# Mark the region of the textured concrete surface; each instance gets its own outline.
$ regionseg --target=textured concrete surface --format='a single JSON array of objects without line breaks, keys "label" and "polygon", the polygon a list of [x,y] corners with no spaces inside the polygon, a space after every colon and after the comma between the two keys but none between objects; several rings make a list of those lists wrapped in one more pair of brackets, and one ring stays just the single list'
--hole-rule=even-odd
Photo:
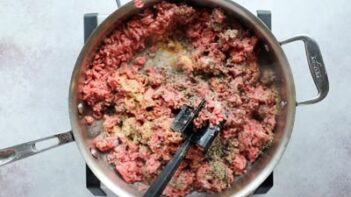
[{"label": "textured concrete surface", "polygon": [[[266,196],[351,196],[351,174],[349,168],[351,164],[351,116],[350,110],[351,58],[351,30],[350,3],[345,0],[312,0],[308,1],[300,0],[281,1],[273,0],[241,0],[237,1],[252,11],[259,9],[271,9],[273,14],[273,32],[279,40],[301,33],[309,34],[318,41],[322,50],[330,80],[330,93],[327,99],[321,103],[304,107],[298,107],[293,135],[285,154],[274,172],[275,184],[273,188]],[[70,129],[67,104],[69,80],[74,63],[83,43],[83,14],[89,12],[110,13],[116,8],[114,0],[63,0],[59,1],[29,0],[23,1],[0,0],[0,110],[0,149],[9,146],[65,131]],[[0,196],[37,197],[53,197],[64,196],[69,197],[92,196],[85,187],[85,175],[84,162],[75,144],[72,143],[61,147],[4,167],[0,168]],[[312,97],[316,92],[308,70],[302,44],[292,44],[284,47],[289,58],[293,70],[299,100]]]}]

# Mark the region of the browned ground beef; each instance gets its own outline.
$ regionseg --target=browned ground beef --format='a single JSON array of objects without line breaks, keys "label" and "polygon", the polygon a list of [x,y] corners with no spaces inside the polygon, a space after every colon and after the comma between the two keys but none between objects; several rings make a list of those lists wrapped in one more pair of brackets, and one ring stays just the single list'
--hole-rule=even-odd
[{"label": "browned ground beef", "polygon": [[85,81],[80,88],[82,99],[91,110],[91,114],[82,118],[88,126],[98,120],[102,120],[104,130],[95,140],[96,148],[107,155],[108,162],[113,165],[120,176],[128,183],[142,182],[148,185],[154,180],[183,141],[181,134],[170,130],[170,125],[178,109],[183,105],[195,106],[204,98],[208,103],[194,122],[196,128],[202,127],[205,123],[216,124],[224,118],[224,113],[228,114],[226,124],[206,155],[196,147],[192,147],[163,194],[167,196],[183,196],[193,191],[219,192],[230,186],[236,176],[242,175],[249,164],[255,161],[261,152],[272,141],[276,113],[277,95],[269,83],[260,82],[260,71],[256,61],[255,49],[257,38],[234,21],[229,21],[220,9],[210,9],[196,8],[183,4],[162,2],[149,9],[144,10],[119,27],[104,40],[85,74]]}]

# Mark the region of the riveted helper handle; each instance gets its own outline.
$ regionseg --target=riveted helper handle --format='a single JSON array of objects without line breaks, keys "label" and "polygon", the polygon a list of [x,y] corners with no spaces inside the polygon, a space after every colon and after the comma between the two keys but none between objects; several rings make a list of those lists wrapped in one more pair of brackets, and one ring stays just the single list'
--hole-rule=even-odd
[{"label": "riveted helper handle", "polygon": [[324,99],[327,95],[329,91],[329,83],[327,74],[324,62],[321,53],[320,49],[317,43],[311,38],[305,35],[299,35],[281,42],[279,43],[282,45],[292,42],[297,41],[303,41],[305,46],[306,54],[309,67],[311,74],[315,84],[318,91],[318,95],[315,98],[308,100],[300,102],[297,102],[297,105],[304,105],[316,103]]},{"label": "riveted helper handle", "polygon": [[[70,142],[74,141],[72,130],[68,132],[59,134],[44,138],[25,143],[3,149],[0,149],[0,167],[10,163],[36,154],[56,147]],[[36,144],[54,139],[57,138],[58,142],[57,144],[54,144],[44,148],[40,149],[36,146]]]}]

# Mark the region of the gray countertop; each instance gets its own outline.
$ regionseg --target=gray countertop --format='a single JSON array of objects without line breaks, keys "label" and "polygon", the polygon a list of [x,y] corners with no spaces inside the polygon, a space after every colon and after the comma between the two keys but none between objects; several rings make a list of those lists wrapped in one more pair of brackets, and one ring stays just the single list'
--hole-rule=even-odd
[{"label": "gray countertop", "polygon": [[[350,45],[351,41],[351,6],[347,0],[292,0],[288,1],[268,0],[240,0],[239,2],[253,12],[258,9],[270,9],[273,14],[273,32],[279,40],[301,33],[308,34],[317,40],[323,53],[330,81],[330,93],[325,101],[311,106],[298,107],[293,134],[286,152],[274,172],[274,187],[265,196],[351,196],[351,190],[351,129],[351,90],[351,65]],[[67,104],[69,82],[75,60],[83,44],[83,13],[94,12],[109,14],[116,8],[114,0],[77,0],[73,1],[63,0],[59,1],[29,0],[24,1],[0,0],[0,80],[0,148],[59,133],[70,129]],[[0,168],[0,196],[37,197],[69,197],[92,196],[85,186],[85,165],[76,145],[72,143],[33,157]],[[284,47],[292,68],[295,80],[298,100],[313,97],[316,93],[307,65],[302,44],[292,44]]]}]

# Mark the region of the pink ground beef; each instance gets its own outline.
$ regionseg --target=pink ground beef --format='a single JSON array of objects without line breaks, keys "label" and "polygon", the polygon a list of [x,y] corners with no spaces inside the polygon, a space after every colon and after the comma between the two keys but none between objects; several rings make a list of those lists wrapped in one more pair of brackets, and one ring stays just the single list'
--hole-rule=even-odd
[{"label": "pink ground beef", "polygon": [[[81,100],[90,108],[90,112],[81,118],[87,126],[96,121],[103,121],[103,131],[94,141],[95,147],[107,156],[108,163],[114,166],[118,174],[128,183],[141,182],[149,186],[179,147],[183,140],[181,135],[170,130],[171,122],[182,105],[196,106],[204,98],[208,104],[194,121],[195,128],[201,128],[205,123],[217,124],[227,116],[226,124],[206,154],[195,146],[191,147],[184,160],[164,192],[164,196],[185,196],[193,191],[220,192],[231,186],[235,176],[245,174],[247,166],[254,162],[273,139],[273,130],[276,124],[277,102],[277,95],[272,86],[272,81],[260,80],[260,70],[256,60],[256,46],[258,39],[234,21],[229,21],[220,9],[210,9],[196,8],[183,4],[161,2],[153,7],[145,10],[128,20],[123,26],[117,27],[113,33],[105,39],[96,53],[89,67],[85,72],[85,82],[80,86]],[[163,57],[168,62],[160,61]]]},{"label": "pink ground beef", "polygon": [[215,162],[205,163],[196,171],[196,182],[200,190],[216,192],[219,192],[226,188],[230,186],[230,185],[234,179],[233,173],[227,165],[220,161],[213,161]]}]

